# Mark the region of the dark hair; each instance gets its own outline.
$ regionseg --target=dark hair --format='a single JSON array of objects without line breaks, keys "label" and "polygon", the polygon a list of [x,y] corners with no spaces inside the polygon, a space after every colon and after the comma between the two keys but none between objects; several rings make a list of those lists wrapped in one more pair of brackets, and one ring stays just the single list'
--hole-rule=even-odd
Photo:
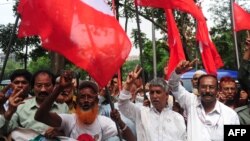
[{"label": "dark hair", "polygon": [[201,79],[205,78],[206,77],[211,77],[215,79],[216,81],[216,87],[218,90],[218,81],[217,77],[213,74],[203,74],[205,75],[201,75],[198,79],[197,85],[199,89]]},{"label": "dark hair", "polygon": [[34,86],[35,80],[38,75],[43,73],[48,74],[52,81],[52,84],[55,85],[55,76],[51,71],[47,70],[37,70],[39,71],[35,72],[31,80],[31,87],[34,88]]},{"label": "dark hair", "polygon": [[23,77],[30,83],[32,76],[32,74],[28,71],[24,69],[18,69],[14,71],[10,76],[10,79],[12,83],[16,77]]}]

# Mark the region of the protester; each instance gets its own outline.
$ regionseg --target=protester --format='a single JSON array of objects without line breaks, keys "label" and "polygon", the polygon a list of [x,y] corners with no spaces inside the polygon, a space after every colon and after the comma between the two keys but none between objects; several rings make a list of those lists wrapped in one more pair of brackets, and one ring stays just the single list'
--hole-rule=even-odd
[{"label": "protester", "polygon": [[235,111],[228,107],[223,104],[216,99],[216,95],[218,91],[218,81],[216,76],[209,74],[201,76],[198,80],[198,92],[200,95],[199,97],[187,91],[180,83],[180,75],[185,72],[190,70],[195,61],[191,62],[183,60],[177,66],[174,71],[171,75],[169,81],[169,85],[172,92],[175,97],[178,101],[181,106],[187,110],[187,133],[188,141],[210,141],[215,140],[222,141],[224,137],[224,124],[239,124],[239,119]]},{"label": "protester", "polygon": [[250,97],[250,38],[249,36],[246,40],[246,48],[244,50],[243,59],[240,66],[238,74],[238,79],[242,89],[248,94],[248,104],[243,106],[236,109],[235,110],[239,116],[240,120],[240,123],[245,125],[249,125],[250,123],[250,105],[249,101]]},{"label": "protester", "polygon": [[151,101],[153,106],[152,108],[143,106],[139,107],[134,104],[134,103],[130,101],[131,95],[129,91],[131,87],[135,80],[143,69],[137,66],[134,71],[130,72],[123,87],[123,89],[120,93],[119,98],[118,105],[120,112],[136,123],[136,127],[137,135],[137,140],[142,141],[157,141],[174,140],[172,141],[179,140],[186,140],[186,128],[184,120],[182,116],[178,113],[173,111],[169,108],[167,103],[168,99],[168,85],[164,79],[158,78],[154,79],[149,82],[149,93]]},{"label": "protester", "polygon": [[[7,92],[5,93],[5,97],[8,98],[12,93],[15,88],[18,91],[22,89],[23,91],[21,96],[23,99],[27,98],[31,96],[29,92],[31,87],[30,85],[31,81],[30,83],[32,76],[32,74],[28,71],[24,69],[18,69],[14,71],[10,76],[11,83],[9,88]],[[4,105],[5,110],[9,109],[8,108],[8,101],[6,101],[6,103]]]},{"label": "protester", "polygon": [[222,94],[225,95],[225,99],[223,102],[220,98],[219,100],[223,103],[229,107],[233,109],[237,108],[239,105],[239,98],[240,98],[238,94],[237,93],[237,85],[235,81],[232,77],[228,76],[225,76],[220,79],[219,87],[220,91],[219,94],[222,95]]},{"label": "protester", "polygon": [[[35,137],[39,134],[43,134],[47,137],[52,137],[58,135],[63,135],[63,133],[51,128],[48,126],[42,123],[38,122],[34,119],[34,116],[38,108],[45,99],[47,97],[50,95],[54,87],[55,81],[54,75],[49,71],[45,70],[38,70],[34,75],[31,81],[31,83],[35,96],[35,97],[30,98],[23,101],[22,97],[17,97],[14,99],[8,99],[10,100],[9,107],[10,111],[6,114],[5,119],[5,120],[9,121],[6,123],[6,131],[11,132],[11,137],[15,140],[29,140]],[[53,104],[52,108],[48,109],[54,112],[63,113],[67,113],[68,111],[68,105],[64,104],[53,103]],[[14,92],[18,94],[19,93],[23,93],[24,89],[14,89]],[[38,134],[33,134],[33,133],[37,133]],[[32,133],[32,135],[30,134],[28,133]]]},{"label": "protester", "polygon": [[[60,84],[56,86],[54,90],[52,95],[50,95],[40,107],[35,115],[35,119],[48,125],[54,127],[56,127],[63,130],[66,136],[76,139],[83,134],[87,134],[97,141],[105,140],[113,136],[117,136],[117,131],[115,123],[110,119],[104,116],[98,115],[98,86],[94,82],[90,81],[83,81],[79,86],[79,93],[77,94],[76,103],[77,104],[76,109],[76,114],[59,114],[50,112],[49,110],[59,94],[61,89],[68,86],[72,85],[71,80],[72,82],[72,76],[70,70],[61,75]],[[122,132],[124,139],[134,141],[134,137],[132,133],[128,127],[122,122],[116,112],[114,116]]]},{"label": "protester", "polygon": [[[17,91],[18,91],[22,90],[22,94],[21,92],[18,96],[19,97],[22,99],[29,97],[30,83],[32,76],[32,74],[28,71],[24,69],[16,69],[18,70],[14,70],[12,74],[10,76],[10,81],[12,82],[5,87],[4,87],[0,93],[1,97],[0,104],[1,123],[0,128],[1,128],[4,126],[5,122],[5,117],[3,116],[7,116],[9,112],[10,114],[11,109],[9,109],[9,102],[8,98],[13,99],[11,96],[13,94],[14,90]],[[6,131],[0,131],[0,134],[6,134]],[[3,130],[2,128],[1,130]]]}]

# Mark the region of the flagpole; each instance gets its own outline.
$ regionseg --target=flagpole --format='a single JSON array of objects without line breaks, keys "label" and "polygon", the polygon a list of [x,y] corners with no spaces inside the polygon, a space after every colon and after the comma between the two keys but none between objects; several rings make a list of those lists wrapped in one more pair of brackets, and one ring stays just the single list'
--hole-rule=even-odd
[{"label": "flagpole", "polygon": [[16,18],[15,23],[12,29],[12,31],[9,42],[8,44],[6,53],[4,63],[3,61],[3,65],[0,77],[0,82],[3,78],[3,77],[5,69],[8,59],[10,53],[10,49],[14,41],[13,41],[16,31],[15,33],[17,26],[20,16],[19,17],[19,13]]},{"label": "flagpole", "polygon": [[[153,22],[152,23],[152,40],[153,54],[153,70],[154,78],[158,77],[157,76],[157,71],[156,66],[157,62],[156,57],[156,48],[155,33],[155,26]],[[152,16],[152,20],[154,20],[154,11],[153,9]]]},{"label": "flagpole", "polygon": [[233,6],[234,0],[230,0],[231,12],[231,16],[232,14],[231,19],[232,29],[233,33],[234,41],[235,52],[236,60],[237,69],[239,69],[240,65],[239,56],[238,46],[237,41],[237,32],[233,29],[235,29],[235,23],[234,19],[235,19],[234,11],[234,7]]},{"label": "flagpole", "polygon": [[145,85],[145,74],[144,65],[143,61],[144,62],[143,58],[142,49],[142,44],[141,33],[139,21],[138,6],[136,2],[135,6],[136,20],[138,31],[138,40],[139,44],[140,58],[141,67],[143,68],[141,73],[142,73],[143,89],[144,96],[144,100],[149,98],[146,96]]},{"label": "flagpole", "polygon": [[[105,93],[107,97],[107,99],[110,105],[112,111],[113,110],[115,109],[114,104],[112,101],[111,95],[109,91],[107,86],[105,86]],[[116,126],[118,133],[119,140],[122,141],[122,138],[121,133],[119,129],[119,127],[117,121],[115,121]]]},{"label": "flagpole", "polygon": [[[116,4],[119,3],[119,0],[112,0],[112,9],[115,16],[118,22],[119,22],[119,18],[118,9],[119,5]],[[110,92],[109,91],[106,85],[105,90],[105,92],[107,96],[111,109],[112,110],[114,110],[115,109],[114,104],[112,101]],[[120,91],[122,88],[121,69],[121,67],[118,72],[118,85]],[[119,127],[117,121],[115,121],[116,126],[118,133],[119,140],[122,141],[122,138],[121,133],[119,129]]]}]

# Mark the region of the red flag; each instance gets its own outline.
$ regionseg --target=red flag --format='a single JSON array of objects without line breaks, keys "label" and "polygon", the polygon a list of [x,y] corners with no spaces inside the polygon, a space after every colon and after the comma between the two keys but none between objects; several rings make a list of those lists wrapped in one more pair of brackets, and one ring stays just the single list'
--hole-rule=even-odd
[{"label": "red flag", "polygon": [[233,6],[234,15],[235,25],[235,29],[234,29],[235,31],[246,30],[250,30],[250,22],[249,24],[250,18],[250,13],[249,13],[242,8],[237,4],[234,1]]},{"label": "red flag", "polygon": [[186,12],[190,14],[195,18],[198,20],[203,20],[204,18],[204,17],[201,11],[198,6],[197,6],[193,0],[135,0],[135,4],[137,4],[141,6],[148,6],[158,8],[173,9],[177,9],[181,11]]},{"label": "red flag", "polygon": [[217,69],[223,66],[223,62],[219,54],[218,53],[216,48],[212,41],[211,41],[207,26],[205,21],[201,21],[199,22],[198,23],[197,29],[197,33],[196,37],[199,42],[199,46],[201,54],[203,64],[207,72],[207,73],[212,74],[217,74]]},{"label": "red flag", "polygon": [[36,0],[20,0],[20,3],[18,7],[18,11],[21,15],[21,22],[19,30],[19,37],[35,35],[40,35],[43,47],[49,50],[55,51],[63,55],[77,66],[87,71],[96,81],[101,87],[105,86],[112,77],[119,69],[129,54],[131,47],[131,42],[122,28],[114,16],[109,6],[102,0]]},{"label": "red flag", "polygon": [[169,60],[168,64],[167,75],[165,79],[169,79],[169,78],[171,74],[174,70],[179,62],[182,60],[186,60],[185,57],[181,41],[179,32],[175,22],[175,20],[173,16],[172,11],[171,9],[165,9],[166,17],[168,28],[168,41],[170,52]]}]

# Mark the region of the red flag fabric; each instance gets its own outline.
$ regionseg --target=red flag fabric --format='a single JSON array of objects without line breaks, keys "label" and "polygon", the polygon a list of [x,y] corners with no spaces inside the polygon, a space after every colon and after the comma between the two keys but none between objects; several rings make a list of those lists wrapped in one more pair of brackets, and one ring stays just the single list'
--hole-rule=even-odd
[{"label": "red flag fabric", "polygon": [[250,30],[250,22],[249,24],[250,18],[250,13],[249,13],[245,10],[239,6],[239,5],[234,2],[233,5],[234,17],[235,25],[235,29],[234,29],[235,31],[246,30]]},{"label": "red flag fabric", "polygon": [[181,11],[186,12],[192,15],[192,16],[198,20],[204,20],[204,17],[201,11],[198,6],[197,6],[193,0],[135,0],[135,4],[136,4],[140,6],[148,6],[158,8],[173,9],[177,9]]},{"label": "red flag fabric", "polygon": [[102,0],[36,0],[20,0],[18,11],[21,16],[21,22],[19,28],[19,37],[35,35],[39,35],[41,39],[43,47],[49,50],[57,52],[61,54],[71,61],[77,66],[87,71],[96,81],[101,87],[105,86],[112,77],[119,69],[127,57],[131,49],[131,42],[122,28],[114,16],[109,6]]},{"label": "red flag fabric", "polygon": [[203,64],[207,73],[212,74],[218,75],[217,74],[217,69],[223,66],[224,65],[222,60],[215,46],[210,38],[210,37],[207,26],[205,21],[200,21],[199,23],[198,21],[197,32],[196,37],[199,42],[199,47],[201,54]]},{"label": "red flag fabric", "polygon": [[171,9],[165,9],[166,17],[168,28],[168,41],[170,52],[169,60],[168,65],[167,74],[165,79],[167,79],[168,80],[171,74],[174,70],[179,62],[182,60],[186,60],[182,45],[179,32],[177,27],[176,24],[175,20],[173,16],[172,11]]}]

